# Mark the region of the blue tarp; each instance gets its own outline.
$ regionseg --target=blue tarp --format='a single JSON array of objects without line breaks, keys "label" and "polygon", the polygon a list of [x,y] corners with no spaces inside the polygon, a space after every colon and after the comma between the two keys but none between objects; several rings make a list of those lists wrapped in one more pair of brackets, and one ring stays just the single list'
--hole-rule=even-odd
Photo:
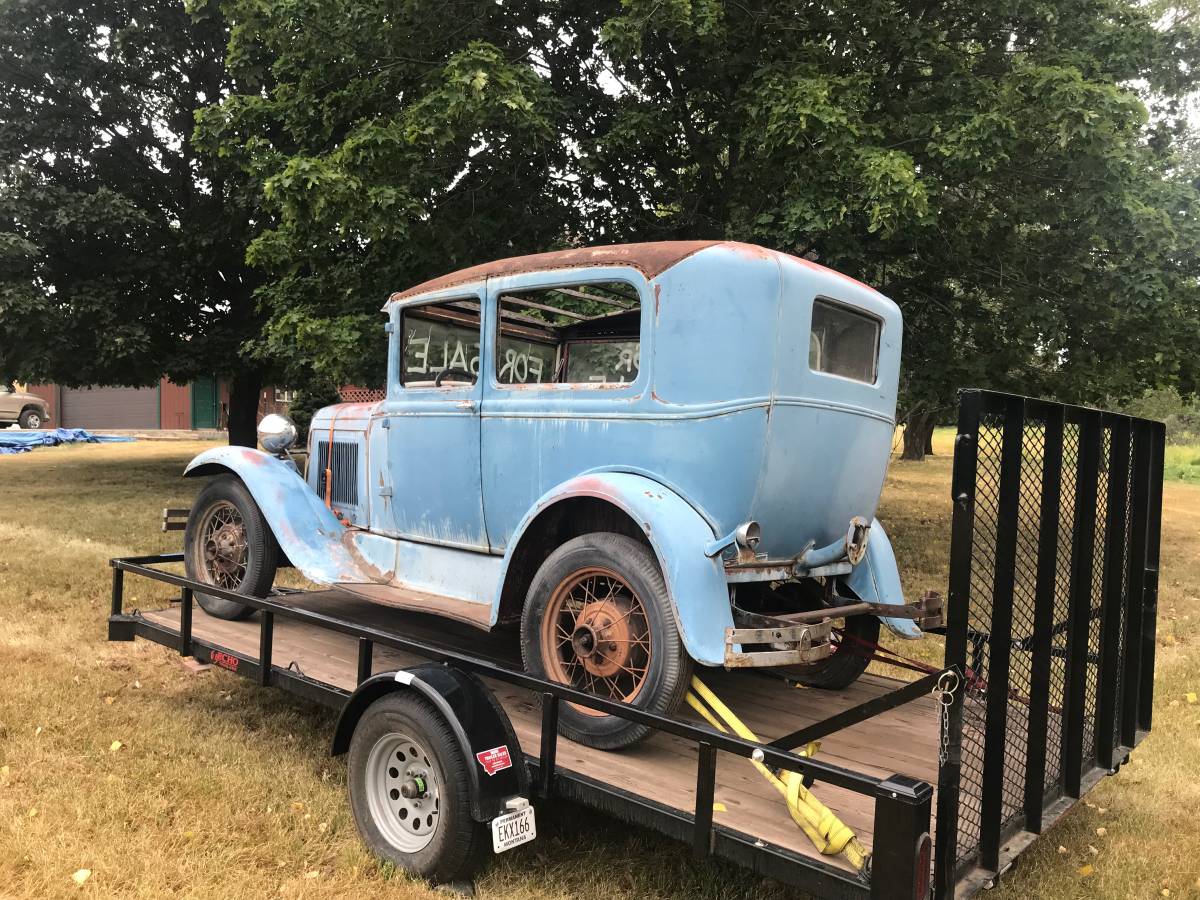
[{"label": "blue tarp", "polygon": [[102,443],[133,442],[133,437],[106,435],[94,435],[83,429],[69,429],[59,428],[53,431],[34,431],[0,430],[0,455],[27,452],[38,446],[56,446],[68,443]]}]

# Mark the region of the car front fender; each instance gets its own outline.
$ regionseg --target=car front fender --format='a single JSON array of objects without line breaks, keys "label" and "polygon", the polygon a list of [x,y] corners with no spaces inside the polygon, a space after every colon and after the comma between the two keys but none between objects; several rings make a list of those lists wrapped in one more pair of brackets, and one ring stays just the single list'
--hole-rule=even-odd
[{"label": "car front fender", "polygon": [[644,533],[659,562],[677,625],[687,652],[696,661],[709,666],[723,666],[725,630],[733,625],[728,585],[720,561],[705,556],[704,549],[715,537],[713,529],[699,512],[678,494],[646,476],[624,472],[599,472],[576,477],[548,491],[524,517],[508,544],[504,562],[505,577],[513,556],[529,526],[545,510],[557,503],[571,498],[590,497],[606,501],[626,513]]},{"label": "car front fender", "polygon": [[185,477],[209,476],[229,472],[238,476],[252,495],[288,560],[307,578],[318,583],[359,582],[377,581],[379,576],[351,551],[344,541],[346,529],[305,482],[290,459],[281,459],[253,448],[226,446],[208,450],[195,457],[183,472]]},{"label": "car front fender", "polygon": [[[880,522],[876,518],[872,523],[865,557],[845,579],[847,586],[864,602],[901,605],[905,602],[896,559],[891,543]],[[917,639],[922,637],[922,632],[911,618],[880,617],[881,621],[894,633],[905,639]]]}]

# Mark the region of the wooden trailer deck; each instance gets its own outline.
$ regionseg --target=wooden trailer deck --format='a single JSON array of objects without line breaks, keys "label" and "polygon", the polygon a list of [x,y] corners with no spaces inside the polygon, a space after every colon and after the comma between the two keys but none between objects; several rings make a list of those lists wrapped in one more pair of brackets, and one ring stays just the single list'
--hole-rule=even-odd
[{"label": "wooden trailer deck", "polygon": [[[557,768],[617,787],[690,818],[694,808],[697,755],[695,743],[658,732],[642,744],[620,752],[603,752],[559,739]],[[901,773],[937,785],[937,702],[929,696],[882,714],[823,739],[817,759],[880,777]],[[844,691],[802,690],[763,673],[701,670],[697,673],[763,741],[771,740],[893,689],[899,682],[868,674]],[[486,632],[444,619],[383,607],[334,590],[275,597],[278,602],[315,611],[520,668],[518,640],[514,632]],[[821,856],[790,818],[781,796],[743,759],[718,752],[713,823],[847,871],[851,867],[840,857]],[[352,692],[356,684],[358,648],[356,638],[281,616],[275,620],[272,658],[275,666],[296,668],[304,675]],[[197,606],[193,613],[192,638],[229,650],[248,660],[258,659],[258,617],[236,623],[209,617]],[[493,680],[491,686],[513,722],[524,752],[535,759],[539,751],[540,712],[530,692]],[[857,835],[868,850],[873,843],[874,799],[820,782],[813,790]],[[423,659],[376,645],[373,660],[376,673],[418,663]],[[180,608],[174,607],[140,614],[149,622],[174,630],[180,628]],[[684,718],[700,722],[685,705]]]}]

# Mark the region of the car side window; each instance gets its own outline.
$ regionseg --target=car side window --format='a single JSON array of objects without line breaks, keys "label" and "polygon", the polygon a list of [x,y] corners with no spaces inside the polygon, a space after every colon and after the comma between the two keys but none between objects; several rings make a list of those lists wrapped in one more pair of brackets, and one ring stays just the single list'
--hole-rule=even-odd
[{"label": "car side window", "polygon": [[401,314],[401,345],[399,357],[399,382],[407,388],[461,387],[477,382],[480,365],[480,304],[476,297],[406,307]]},{"label": "car side window", "polygon": [[636,289],[626,282],[601,282],[508,292],[500,295],[496,361],[496,379],[502,387],[536,384],[561,384],[580,386],[635,382],[640,366],[641,328],[641,303]]}]

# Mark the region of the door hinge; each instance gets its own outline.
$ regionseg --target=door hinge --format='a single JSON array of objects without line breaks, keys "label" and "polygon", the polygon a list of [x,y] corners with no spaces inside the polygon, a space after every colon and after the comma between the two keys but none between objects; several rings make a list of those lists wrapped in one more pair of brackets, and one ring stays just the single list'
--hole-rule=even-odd
[{"label": "door hinge", "polygon": [[388,486],[380,487],[379,496],[389,498],[393,496],[393,491],[392,487]]},{"label": "door hinge", "polygon": [[390,419],[384,418],[381,423],[381,427],[384,429],[390,429]]}]

